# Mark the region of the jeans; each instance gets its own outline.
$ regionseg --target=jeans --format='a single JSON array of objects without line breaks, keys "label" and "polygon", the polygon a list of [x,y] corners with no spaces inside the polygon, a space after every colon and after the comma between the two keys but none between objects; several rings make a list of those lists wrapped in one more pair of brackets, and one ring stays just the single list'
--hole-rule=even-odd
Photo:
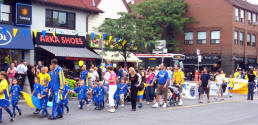
[{"label": "jeans", "polygon": [[152,102],[154,99],[154,88],[152,86],[148,86],[146,89],[146,101],[148,102]]},{"label": "jeans", "polygon": [[59,91],[52,91],[53,95],[53,101],[52,114],[52,118],[56,118],[58,116],[56,115],[62,116],[63,114],[63,105],[60,99],[60,96]]},{"label": "jeans", "polygon": [[255,82],[249,82],[248,85],[248,95],[247,99],[249,100],[253,100],[253,96],[254,92]]}]

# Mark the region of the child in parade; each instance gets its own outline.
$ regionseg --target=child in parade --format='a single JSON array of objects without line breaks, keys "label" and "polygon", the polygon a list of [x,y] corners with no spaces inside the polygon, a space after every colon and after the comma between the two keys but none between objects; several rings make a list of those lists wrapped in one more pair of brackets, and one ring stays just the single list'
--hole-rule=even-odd
[{"label": "child in parade", "polygon": [[98,96],[98,109],[100,110],[104,109],[104,100],[105,92],[105,88],[102,81],[99,81],[99,85]]},{"label": "child in parade", "polygon": [[43,86],[41,88],[41,93],[38,98],[40,99],[41,106],[42,110],[42,115],[41,113],[42,118],[47,117],[49,115],[47,110],[48,96],[49,90],[48,85],[49,81],[46,79],[45,78],[42,82]]},{"label": "child in parade", "polygon": [[[39,81],[40,81],[40,78],[39,77],[35,77],[34,79],[34,83],[35,83],[33,88],[32,95],[36,97],[38,97],[38,94],[42,93],[41,92],[41,87],[42,87]],[[39,114],[39,113],[41,109],[36,109],[34,113],[32,114]]]},{"label": "child in parade", "polygon": [[142,83],[143,85],[141,89],[140,88],[137,94],[139,102],[139,104],[138,108],[142,108],[143,106],[143,98],[145,90],[145,87],[149,86],[145,83]]},{"label": "child in parade", "polygon": [[94,106],[95,104],[95,109],[98,109],[98,82],[97,81],[93,84],[92,93],[92,99]]},{"label": "child in parade", "polygon": [[2,123],[2,109],[4,109],[10,116],[10,121],[13,121],[13,115],[10,109],[9,108],[10,103],[9,102],[9,98],[8,83],[8,77],[6,73],[5,72],[1,72],[0,75],[0,82],[1,80],[0,85],[0,123]]},{"label": "child in parade", "polygon": [[69,94],[70,93],[72,89],[71,88],[66,81],[65,84],[63,91],[62,89],[62,94],[63,98],[62,102],[67,111],[68,114],[69,112],[69,108],[68,104]]},{"label": "child in parade", "polygon": [[128,90],[127,80],[128,82],[127,78],[128,79],[127,77],[123,77],[121,80],[121,82],[118,86],[118,87],[120,91],[119,95],[120,93],[120,97],[121,107],[122,107],[126,106],[124,105],[125,103],[124,102],[125,96]]},{"label": "child in parade", "polygon": [[12,81],[12,85],[13,84],[10,90],[10,96],[12,100],[11,101],[13,109],[13,114],[14,118],[16,116],[15,109],[17,109],[19,113],[20,116],[22,114],[21,111],[17,105],[18,105],[19,100],[19,96],[22,90],[21,89],[19,85],[16,84],[18,83],[17,79],[14,78]]},{"label": "child in parade", "polygon": [[114,95],[115,107],[117,109],[118,109],[120,102],[120,89],[117,85],[117,89]]},{"label": "child in parade", "polygon": [[234,85],[234,79],[232,75],[231,74],[228,82],[228,90],[230,95],[228,96],[231,97],[232,97],[232,93]]},{"label": "child in parade", "polygon": [[74,89],[74,92],[78,93],[78,97],[80,108],[81,109],[83,109],[83,102],[85,98],[86,95],[87,97],[87,93],[88,89],[87,86],[84,86],[84,80],[82,79],[80,79],[78,83],[80,85]]}]

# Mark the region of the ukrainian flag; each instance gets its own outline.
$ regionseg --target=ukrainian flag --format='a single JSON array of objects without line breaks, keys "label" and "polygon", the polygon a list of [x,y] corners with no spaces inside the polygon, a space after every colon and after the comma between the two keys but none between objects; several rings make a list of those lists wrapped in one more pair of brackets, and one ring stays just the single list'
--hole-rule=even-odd
[{"label": "ukrainian flag", "polygon": [[26,102],[29,106],[33,108],[36,108],[40,109],[41,108],[40,101],[37,97],[33,96],[32,96],[29,94],[25,92],[22,92],[22,96],[23,95]]},{"label": "ukrainian flag", "polygon": [[106,67],[102,64],[100,64],[99,67],[100,69],[104,69],[102,68]]}]

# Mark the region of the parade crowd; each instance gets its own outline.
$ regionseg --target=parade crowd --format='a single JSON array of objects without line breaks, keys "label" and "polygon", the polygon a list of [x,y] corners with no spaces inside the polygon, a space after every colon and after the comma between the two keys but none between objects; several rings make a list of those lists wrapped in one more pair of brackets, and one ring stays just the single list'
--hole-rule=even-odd
[{"label": "parade crowd", "polygon": [[[114,113],[119,108],[125,107],[126,104],[130,102],[132,111],[136,111],[137,105],[138,103],[138,108],[143,108],[143,104],[144,100],[154,108],[162,107],[165,108],[169,105],[174,105],[183,106],[182,91],[184,87],[184,73],[178,65],[174,65],[174,67],[166,67],[163,63],[156,67],[152,67],[135,69],[134,67],[121,66],[115,70],[110,60],[109,59],[105,65],[99,67],[91,66],[88,69],[85,64],[81,68],[80,77],[77,82],[77,85],[73,90],[68,84],[65,79],[64,71],[58,64],[58,59],[52,59],[50,67],[44,67],[40,61],[35,67],[28,68],[26,62],[22,62],[18,65],[12,63],[8,70],[0,73],[0,122],[2,122],[2,108],[10,115],[11,121],[13,121],[17,110],[20,116],[22,114],[21,110],[18,106],[19,101],[23,88],[26,74],[28,76],[32,92],[32,96],[40,100],[40,107],[35,110],[34,114],[40,114],[42,118],[47,117],[51,120],[62,118],[65,111],[69,114],[69,94],[74,93],[78,93],[78,105],[79,109],[85,108],[85,105],[94,105],[96,110],[103,110],[105,105],[110,107],[109,112]],[[223,92],[224,93],[228,87],[230,93],[230,97],[232,97],[232,91],[234,87],[234,79],[248,79],[248,100],[253,100],[253,92],[256,85],[255,79],[257,70],[255,68],[250,69],[248,73],[243,73],[241,69],[237,69],[235,73],[231,75],[227,83],[225,81],[226,74],[221,70],[213,76],[209,73],[207,68],[204,67],[202,71],[196,80],[199,90],[199,103],[204,103],[204,93],[206,93],[208,100],[207,104],[210,102],[209,89],[212,76],[219,85],[219,89],[215,100],[219,99],[224,100]],[[53,102],[51,116],[48,112],[48,102]],[[8,108],[12,105],[12,111]],[[97,72],[101,70],[101,74]]]}]

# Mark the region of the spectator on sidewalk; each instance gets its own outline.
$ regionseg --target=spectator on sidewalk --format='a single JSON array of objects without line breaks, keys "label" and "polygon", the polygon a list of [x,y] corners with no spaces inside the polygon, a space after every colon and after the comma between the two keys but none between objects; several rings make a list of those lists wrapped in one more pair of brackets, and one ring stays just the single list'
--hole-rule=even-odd
[{"label": "spectator on sidewalk", "polygon": [[255,80],[256,76],[254,74],[252,68],[250,71],[249,69],[248,76],[248,95],[247,100],[253,100],[254,90],[254,89],[256,85]]},{"label": "spectator on sidewalk", "polygon": [[25,80],[28,68],[27,69],[27,65],[25,61],[21,61],[23,62],[17,66],[17,79],[19,82],[19,84],[22,90],[23,90]]}]

